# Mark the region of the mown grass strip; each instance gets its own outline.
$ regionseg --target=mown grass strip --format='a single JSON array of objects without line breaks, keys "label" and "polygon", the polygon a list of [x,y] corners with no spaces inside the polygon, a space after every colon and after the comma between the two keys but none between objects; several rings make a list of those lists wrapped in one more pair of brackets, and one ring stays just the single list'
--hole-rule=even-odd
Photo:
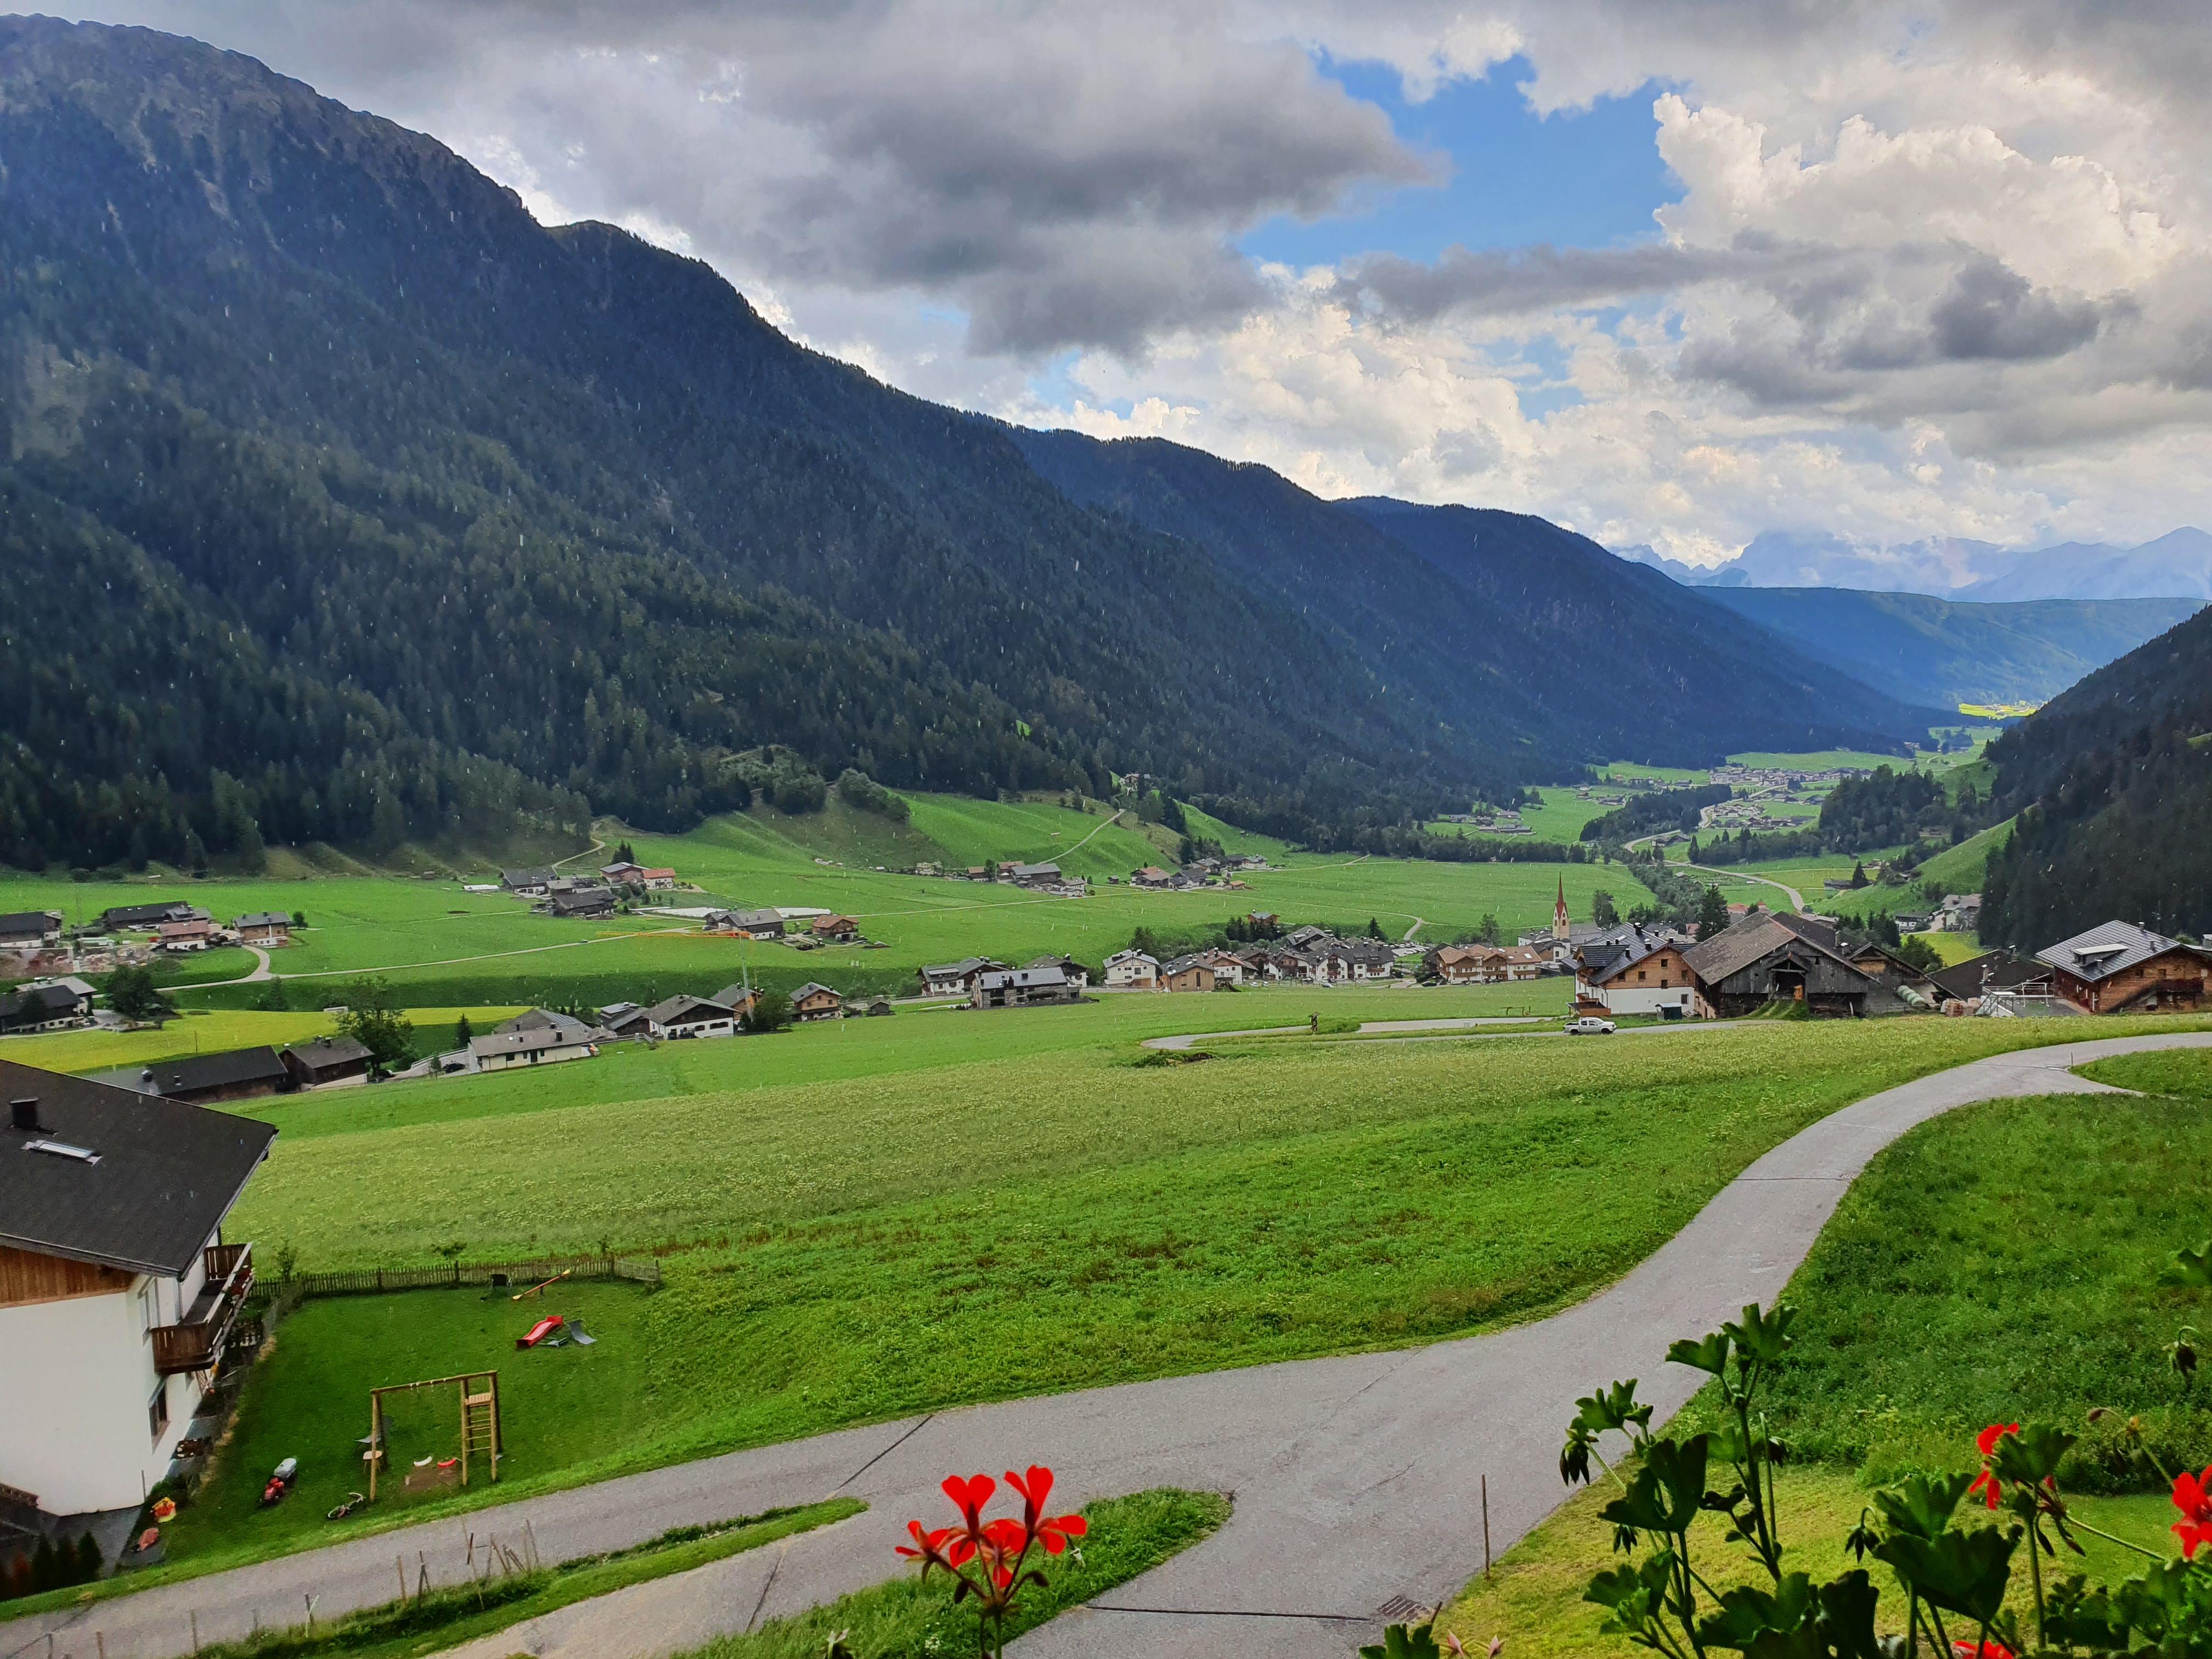
[{"label": "mown grass strip", "polygon": [[469,1584],[428,1590],[417,1598],[365,1609],[324,1625],[264,1632],[248,1641],[203,1647],[199,1659],[315,1659],[315,1656],[343,1655],[351,1659],[416,1659],[586,1600],[703,1565],[859,1513],[866,1506],[855,1499],[844,1498],[700,1527],[682,1528],[627,1549]]},{"label": "mown grass strip", "polygon": [[[846,1632],[846,1646],[858,1659],[933,1659],[975,1650],[976,1617],[968,1607],[951,1607],[949,1585],[939,1577],[925,1584],[909,1575],[745,1633],[721,1638],[695,1651],[685,1659],[820,1659],[832,1635]],[[1046,1564],[1047,1585],[1026,1591],[1006,1632],[1008,1640],[1137,1577],[1212,1534],[1229,1516],[1231,1503],[1220,1495],[1158,1489],[1086,1506],[1091,1529],[1079,1551]]]}]

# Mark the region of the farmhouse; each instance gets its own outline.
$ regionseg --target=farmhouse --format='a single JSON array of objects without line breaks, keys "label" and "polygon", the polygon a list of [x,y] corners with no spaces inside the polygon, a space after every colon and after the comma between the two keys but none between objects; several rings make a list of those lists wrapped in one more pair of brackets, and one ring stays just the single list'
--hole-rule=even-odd
[{"label": "farmhouse", "polygon": [[368,1082],[373,1064],[369,1049],[355,1039],[348,1036],[322,1037],[290,1047],[278,1055],[296,1090],[362,1085]]},{"label": "farmhouse", "polygon": [[1018,863],[1006,866],[1006,872],[1016,884],[1026,887],[1040,887],[1059,885],[1062,880],[1060,867],[1055,863]]},{"label": "farmhouse", "polygon": [[2183,943],[2127,922],[2113,921],[2037,952],[2037,960],[2051,969],[2055,994],[2090,1014],[2204,1007],[2208,966],[2212,968],[2212,950]]},{"label": "farmhouse", "polygon": [[79,980],[22,986],[12,993],[0,994],[0,1034],[31,1033],[80,1028],[91,1023],[93,998],[90,988]]},{"label": "farmhouse", "polygon": [[546,1030],[561,1030],[580,1031],[587,1029],[586,1022],[572,1015],[541,1008],[532,1008],[495,1026],[495,1032],[501,1034]]},{"label": "farmhouse", "polygon": [[1582,951],[1576,978],[1576,1001],[1594,1005],[1615,1016],[1632,1014],[1683,1018],[1692,1010],[1692,979],[1683,956],[1688,942],[1670,930],[1647,930],[1632,925]]},{"label": "farmhouse", "polygon": [[796,1022],[806,1022],[840,1018],[842,1012],[842,1000],[838,993],[825,985],[810,981],[792,993],[790,996],[793,1019]]},{"label": "farmhouse", "polygon": [[1219,978],[1213,968],[1194,955],[1174,958],[1161,966],[1160,988],[1170,992],[1212,992],[1217,988]]},{"label": "farmhouse", "polygon": [[705,921],[708,930],[726,930],[747,939],[780,939],[785,934],[785,920],[780,911],[771,908],[757,908],[747,910],[718,910],[710,912]]},{"label": "farmhouse", "polygon": [[973,995],[977,978],[986,971],[1002,969],[1007,965],[989,958],[972,957],[952,963],[926,966],[916,970],[923,995]]},{"label": "farmhouse", "polygon": [[1031,969],[1058,968],[1078,993],[1087,989],[1091,974],[1085,965],[1072,957],[1047,955],[1038,957],[1027,965]]},{"label": "farmhouse", "polygon": [[526,869],[502,870],[500,885],[510,893],[528,897],[542,897],[547,895],[557,875],[550,868],[530,868]]},{"label": "farmhouse", "polygon": [[1929,976],[1933,988],[1931,994],[1940,1007],[1948,1003],[1977,1004],[1994,994],[2048,1004],[2052,994],[2053,970],[2045,963],[1998,950],[1937,970]]},{"label": "farmhouse", "polygon": [[736,1034],[736,1014],[729,1006],[704,998],[679,994],[663,1000],[647,1011],[647,1018],[653,1035],[665,1039],[726,1037]]},{"label": "farmhouse", "polygon": [[1110,988],[1141,990],[1156,990],[1159,988],[1160,964],[1157,959],[1143,951],[1130,948],[1107,957],[1103,965],[1105,985]]},{"label": "farmhouse", "polygon": [[469,1045],[470,1068],[483,1073],[587,1058],[596,1054],[606,1034],[594,1027],[580,1031],[550,1029],[512,1032],[496,1032],[473,1038]]},{"label": "farmhouse", "polygon": [[1140,889],[1154,890],[1166,887],[1171,879],[1170,872],[1158,866],[1147,866],[1133,872],[1129,878],[1131,884]]},{"label": "farmhouse", "polygon": [[741,983],[733,983],[718,991],[709,1000],[729,1009],[734,1018],[741,1024],[754,1011],[761,993]]},{"label": "farmhouse", "polygon": [[65,1517],[136,1509],[170,1468],[175,1447],[239,1341],[239,1313],[253,1281],[250,1244],[222,1243],[221,1226],[277,1132],[248,1117],[151,1100],[130,1091],[0,1061],[0,1089],[10,1100],[7,1127],[0,1131],[0,1484],[40,1517]]},{"label": "farmhouse", "polygon": [[599,1009],[601,1028],[611,1037],[628,1039],[642,1039],[651,1035],[648,1011],[635,1002],[618,1002]]},{"label": "farmhouse", "polygon": [[231,924],[241,944],[263,947],[277,947],[289,945],[292,925],[290,916],[276,912],[262,912],[241,915]]},{"label": "farmhouse", "polygon": [[1978,933],[1983,896],[1977,894],[1953,895],[1945,896],[1929,922],[1929,930],[1968,933]]},{"label": "farmhouse", "polygon": [[175,953],[188,953],[206,951],[215,941],[216,930],[210,920],[197,919],[158,924],[155,928],[157,947],[162,951]]},{"label": "farmhouse", "polygon": [[550,893],[543,908],[548,915],[564,919],[596,919],[613,915],[616,908],[616,897],[611,890],[604,887],[575,888]]},{"label": "farmhouse", "polygon": [[853,943],[860,936],[860,923],[852,917],[833,914],[827,914],[812,918],[810,929],[816,938],[839,943]]},{"label": "farmhouse", "polygon": [[206,911],[179,901],[166,901],[141,905],[112,907],[102,913],[100,926],[106,931],[125,930],[144,931],[167,921],[210,919]]},{"label": "farmhouse", "polygon": [[64,919],[61,913],[50,911],[31,911],[0,915],[0,949],[16,949],[58,944]]},{"label": "farmhouse", "polygon": [[1771,1001],[1803,1002],[1815,1016],[1859,1017],[1866,1013],[1869,997],[1880,990],[1875,981],[1833,949],[1790,927],[1780,916],[1757,914],[1680,952],[1680,959],[1693,977],[1692,1011],[1699,1018],[1735,1018],[1756,1012]]},{"label": "farmhouse", "polygon": [[977,1008],[1006,1008],[1069,1003],[1079,1000],[1079,992],[1057,965],[1027,969],[990,970],[979,975],[972,997],[972,1006]]},{"label": "farmhouse", "polygon": [[144,1069],[141,1073],[143,1091],[167,1100],[198,1104],[263,1097],[291,1090],[293,1077],[270,1046],[264,1045],[235,1051],[170,1060]]}]

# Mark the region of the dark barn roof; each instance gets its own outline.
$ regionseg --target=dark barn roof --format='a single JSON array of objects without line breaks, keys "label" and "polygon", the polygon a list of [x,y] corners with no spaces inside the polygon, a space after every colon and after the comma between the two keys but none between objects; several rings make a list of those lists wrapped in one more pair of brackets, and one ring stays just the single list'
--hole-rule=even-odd
[{"label": "dark barn roof", "polygon": [[[38,1131],[25,1133],[0,1119],[0,1241],[40,1254],[177,1277],[187,1271],[236,1200],[277,1132],[273,1126],[246,1117],[168,1101],[9,1061],[0,1061],[0,1090],[11,1101],[35,1098]],[[84,1151],[98,1160],[29,1148],[41,1141]]]},{"label": "dark barn roof", "polygon": [[264,1045],[222,1054],[185,1057],[145,1068],[155,1094],[168,1097],[265,1081],[283,1085],[290,1077],[272,1048]]}]

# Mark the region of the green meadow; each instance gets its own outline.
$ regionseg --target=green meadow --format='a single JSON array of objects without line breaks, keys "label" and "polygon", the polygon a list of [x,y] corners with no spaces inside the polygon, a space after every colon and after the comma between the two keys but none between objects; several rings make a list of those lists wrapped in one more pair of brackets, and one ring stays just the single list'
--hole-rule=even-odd
[{"label": "green meadow", "polygon": [[[441,1245],[485,1261],[608,1250],[659,1254],[666,1281],[653,1292],[600,1286],[623,1346],[588,1350],[595,1363],[623,1367],[620,1410],[528,1462],[532,1485],[564,1485],[717,1451],[997,1397],[1437,1339],[1540,1315],[1588,1293],[1647,1255],[1751,1158],[1825,1112],[1896,1081],[1983,1054],[2078,1034],[2056,1021],[1927,1021],[1681,1028],[1591,1044],[1524,1035],[1383,1044],[1296,1036],[1225,1045],[1209,1060],[1146,1065],[1133,1039],[1155,1022],[1234,1012],[1234,1024],[1283,1023],[1296,998],[1147,998],[1024,1015],[908,1014],[845,1027],[872,1057],[834,1031],[682,1045],[685,1077],[582,1062],[525,1080],[461,1079],[250,1104],[284,1128],[230,1224],[268,1250],[289,1244],[306,1269],[433,1262]],[[308,1349],[360,1344],[360,1364],[331,1374],[395,1381],[483,1362],[496,1338],[473,1291],[313,1303],[279,1338]],[[343,1467],[356,1425],[295,1416],[273,1367],[250,1382],[240,1435]],[[888,1034],[939,1020],[947,1049],[919,1065]],[[2173,1024],[2110,1021],[2100,1035]],[[789,1064],[806,1079],[769,1080],[765,1068]]]},{"label": "green meadow", "polygon": [[[781,989],[816,978],[848,993],[905,993],[922,965],[977,954],[1019,963],[1045,954],[1068,954],[1095,966],[1144,927],[1169,944],[1255,908],[1354,930],[1375,921],[1392,939],[1448,940],[1494,916],[1507,932],[1547,926],[1562,877],[1574,915],[1587,918],[1595,890],[1607,888],[1624,909],[1649,896],[1622,868],[1589,865],[1450,864],[1291,852],[1264,838],[1224,832],[1233,848],[1265,853],[1278,867],[1249,875],[1243,890],[1145,893],[1104,878],[1172,857],[1164,832],[1049,802],[1002,803],[915,796],[908,825],[854,811],[835,798],[823,813],[795,818],[766,809],[713,819],[681,838],[603,830],[605,842],[628,838],[641,861],[672,866],[698,890],[658,895],[671,908],[773,907],[840,911],[860,921],[867,945],[810,951],[703,934],[696,921],[641,910],[593,922],[554,919],[503,893],[468,893],[464,879],[351,873],[271,879],[0,880],[0,906],[58,909],[89,923],[108,907],[175,894],[224,917],[264,908],[305,914],[309,925],[270,958],[290,1008],[305,1011],[341,1000],[353,978],[379,973],[406,1003],[449,1007],[515,1003],[591,1006],[714,991],[744,975]],[[1089,898],[1053,898],[1003,884],[893,873],[927,854],[956,868],[985,861],[1055,861],[1095,879]],[[271,994],[266,984],[213,983],[244,978],[255,963],[234,949],[161,963],[184,1006],[258,1008]],[[1198,815],[1192,831],[1208,836],[1223,828]],[[570,860],[583,869],[612,854],[596,854]],[[480,882],[496,879],[489,870],[459,872]]]}]

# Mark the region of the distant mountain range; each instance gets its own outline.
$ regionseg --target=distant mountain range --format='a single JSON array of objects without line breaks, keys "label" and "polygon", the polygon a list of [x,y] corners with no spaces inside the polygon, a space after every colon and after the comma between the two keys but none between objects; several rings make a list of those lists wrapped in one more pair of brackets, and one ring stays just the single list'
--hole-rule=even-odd
[{"label": "distant mountain range", "polygon": [[198,859],[285,840],[365,845],[497,830],[520,817],[571,830],[592,812],[672,830],[749,799],[752,750],[778,744],[830,774],[850,764],[895,786],[1110,790],[1113,774],[1137,770],[1239,822],[1317,842],[1413,819],[1610,757],[1697,763],[1741,748],[1902,748],[1935,714],[1807,657],[1763,627],[1541,520],[1465,509],[1321,501],[1273,473],[1180,448],[1023,432],[897,392],[776,332],[714,271],[604,224],[550,227],[438,142],[343,106],[246,58],[149,30],[0,18],[0,640],[18,671],[0,705],[0,857],[21,864]]},{"label": "distant mountain range", "polygon": [[2023,551],[1962,538],[1939,538],[1877,550],[1862,549],[1831,535],[1770,532],[1753,539],[1735,559],[1716,567],[1698,568],[1660,555],[1646,544],[1619,550],[1622,557],[1662,570],[1681,584],[1705,587],[1841,587],[1877,592],[1919,593],[1956,600],[2001,602],[2056,599],[2190,599],[2212,601],[2212,533],[2186,526],[2136,547],[2074,543]]},{"label": "distant mountain range", "polygon": [[2196,599],[2055,599],[2007,603],[1957,602],[1915,593],[1869,592],[1835,587],[1707,587],[1704,596],[1790,641],[1805,654],[1904,701],[1944,706],[2041,702],[2187,619],[2202,607]]}]

